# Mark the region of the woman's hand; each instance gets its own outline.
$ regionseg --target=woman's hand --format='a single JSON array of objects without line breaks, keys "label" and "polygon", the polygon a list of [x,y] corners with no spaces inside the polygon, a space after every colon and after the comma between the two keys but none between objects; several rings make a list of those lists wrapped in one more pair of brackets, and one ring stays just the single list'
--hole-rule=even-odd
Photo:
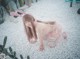
[{"label": "woman's hand", "polygon": [[42,43],[39,48],[40,51],[43,51],[44,49],[44,47]]},{"label": "woman's hand", "polygon": [[37,39],[34,38],[30,39],[31,44],[32,43],[35,43],[37,41],[35,40]]}]

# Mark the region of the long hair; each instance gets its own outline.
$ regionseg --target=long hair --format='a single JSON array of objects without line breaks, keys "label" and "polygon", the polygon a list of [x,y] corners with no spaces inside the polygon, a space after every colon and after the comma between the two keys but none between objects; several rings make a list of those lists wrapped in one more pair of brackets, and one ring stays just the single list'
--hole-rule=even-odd
[{"label": "long hair", "polygon": [[[25,30],[28,37],[29,42],[30,40],[30,39],[34,38],[36,41],[37,38],[36,31],[34,23],[35,20],[34,17],[28,14],[25,14],[23,17],[23,21]],[[26,22],[31,22],[32,29],[31,28],[26,26]],[[32,30],[33,30],[34,33],[32,33]],[[34,37],[35,35],[35,39]],[[33,35],[34,35],[34,36],[33,37]]]}]

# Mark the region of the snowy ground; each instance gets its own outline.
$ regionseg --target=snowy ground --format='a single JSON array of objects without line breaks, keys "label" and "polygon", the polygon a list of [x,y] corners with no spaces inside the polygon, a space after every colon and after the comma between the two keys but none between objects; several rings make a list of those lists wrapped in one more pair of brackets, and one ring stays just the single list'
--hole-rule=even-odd
[{"label": "snowy ground", "polygon": [[38,42],[34,44],[30,44],[28,41],[26,36],[25,33],[22,20],[22,17],[14,18],[10,16],[7,16],[6,19],[5,23],[1,24],[0,27],[0,44],[4,43],[3,42],[3,40],[4,36],[8,36],[8,39],[6,47],[12,46],[10,47],[14,48],[12,49],[17,52],[17,56],[20,56],[18,55],[23,54],[24,58],[26,59],[27,55],[30,55],[30,58],[33,59],[80,59],[80,31],[79,33],[80,29],[80,15],[79,15],[76,13],[78,9],[79,7],[80,9],[80,4],[73,3],[73,7],[71,9],[69,6],[69,2],[65,2],[64,0],[40,0],[36,3],[32,3],[34,4],[29,8],[26,8],[25,12],[31,14],[37,19],[45,21],[49,20],[56,21],[60,22],[63,26],[65,32],[66,31],[68,33],[68,37],[67,42],[65,42],[54,48],[45,47],[45,50],[42,52],[38,50],[39,46],[39,43]]}]

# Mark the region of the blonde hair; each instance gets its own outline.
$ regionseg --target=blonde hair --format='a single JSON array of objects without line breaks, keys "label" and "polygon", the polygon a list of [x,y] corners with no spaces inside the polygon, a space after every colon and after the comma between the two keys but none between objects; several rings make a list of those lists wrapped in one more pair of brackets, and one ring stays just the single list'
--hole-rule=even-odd
[{"label": "blonde hair", "polygon": [[[32,38],[37,39],[36,30],[35,31],[35,26],[33,22],[35,21],[34,17],[28,14],[25,14],[23,17],[23,21],[25,30],[28,37],[29,42],[31,38]],[[31,22],[32,29],[31,28],[26,26],[27,21],[28,22]],[[33,29],[34,33],[32,33],[32,31]],[[33,37],[33,35],[34,35],[34,36]],[[35,35],[35,38],[34,37]]]}]

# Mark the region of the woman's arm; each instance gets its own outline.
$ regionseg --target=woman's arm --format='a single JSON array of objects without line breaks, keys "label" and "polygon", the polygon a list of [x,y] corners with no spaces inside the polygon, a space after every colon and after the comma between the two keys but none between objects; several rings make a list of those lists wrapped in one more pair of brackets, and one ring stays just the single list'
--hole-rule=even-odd
[{"label": "woman's arm", "polygon": [[56,23],[55,21],[44,21],[46,22],[38,20],[36,21],[38,22],[47,24],[51,24],[52,25]]},{"label": "woman's arm", "polygon": [[44,31],[41,29],[45,26],[41,27],[43,26],[41,24],[37,24],[36,30],[38,35],[39,42],[40,46],[39,45],[39,50],[42,51],[44,50],[44,41],[43,43],[44,37]]},{"label": "woman's arm", "polygon": [[40,43],[39,50],[42,51],[44,50],[44,46],[43,39],[44,39],[42,34],[38,33],[38,38]]}]

